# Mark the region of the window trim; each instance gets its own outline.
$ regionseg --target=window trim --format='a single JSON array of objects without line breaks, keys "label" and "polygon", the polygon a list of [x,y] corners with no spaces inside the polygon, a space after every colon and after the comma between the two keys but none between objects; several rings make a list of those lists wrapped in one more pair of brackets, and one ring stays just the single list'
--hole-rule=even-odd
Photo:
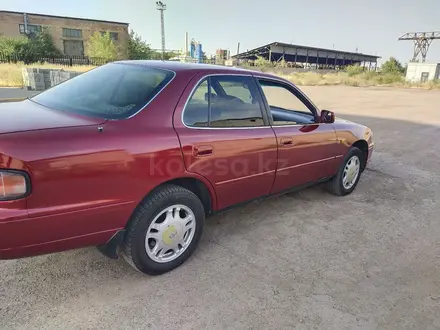
[{"label": "window trim", "polygon": [[[208,94],[208,108],[207,121],[207,125],[206,127],[210,128],[211,118],[211,94],[212,90],[211,81],[211,77],[207,77],[206,80],[207,80]],[[203,81],[198,85],[200,86],[203,82]],[[193,91],[195,92],[197,89],[197,88]],[[190,99],[191,99],[193,95],[191,95]]]},{"label": "window trim", "polygon": [[[83,33],[82,29],[73,28],[67,27],[63,27],[62,30],[62,38],[70,38],[83,39]],[[65,31],[68,31],[66,30],[73,31],[80,31],[80,36],[77,36],[65,35]]]},{"label": "window trim", "polygon": [[[269,120],[271,127],[301,127],[306,126],[315,125],[319,124],[319,116],[320,112],[318,107],[299,89],[296,86],[281,79],[277,79],[276,77],[270,77],[257,75],[253,77],[255,78],[263,100]],[[302,124],[294,124],[278,125],[274,125],[273,118],[271,113],[270,106],[267,100],[263,90],[258,80],[264,80],[276,83],[284,87],[293,94],[311,111],[315,118],[315,123],[309,124],[306,123]]]},{"label": "window trim", "polygon": [[[101,36],[102,36],[107,33],[111,34],[110,35],[111,40],[114,41],[118,41],[119,39],[119,34],[118,32],[108,31],[100,31]],[[112,35],[115,35],[116,37],[117,38],[112,38]]]},{"label": "window trim", "polygon": [[[199,78],[192,89],[184,105],[181,115],[181,122],[185,127],[189,129],[204,130],[221,130],[228,129],[226,130],[237,129],[263,129],[272,128],[269,117],[267,115],[267,111],[265,101],[261,95],[261,90],[259,96],[261,101],[264,103],[260,107],[264,123],[263,126],[235,127],[208,127],[189,126],[185,123],[184,118],[184,114],[189,102],[196,90],[206,78],[208,82],[208,90],[210,87],[210,77],[215,76],[228,76],[249,77],[257,84],[257,88],[259,91],[261,87],[255,81],[254,75],[250,74],[224,73],[216,73],[214,74],[206,74]],[[208,106],[208,117],[210,110]]]},{"label": "window trim", "polygon": [[[19,33],[22,34],[26,34],[25,28],[25,24],[23,23],[19,23]],[[39,31],[36,31],[41,33],[43,26],[39,24],[27,24],[28,28],[31,26],[34,27],[38,27],[39,29]],[[23,31],[22,33],[21,28],[23,25]],[[36,32],[30,32],[29,33],[29,34],[34,33]]]}]

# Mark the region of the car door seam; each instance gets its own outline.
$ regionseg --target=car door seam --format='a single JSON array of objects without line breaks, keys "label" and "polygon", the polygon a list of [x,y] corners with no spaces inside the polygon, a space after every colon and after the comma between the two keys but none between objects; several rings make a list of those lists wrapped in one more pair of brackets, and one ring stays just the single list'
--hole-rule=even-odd
[{"label": "car door seam", "polygon": [[232,179],[219,182],[218,182],[215,184],[216,186],[221,185],[238,181],[245,179],[268,174],[273,173],[276,171],[274,170],[270,170],[268,171],[267,171],[250,175],[246,176],[244,176]]}]

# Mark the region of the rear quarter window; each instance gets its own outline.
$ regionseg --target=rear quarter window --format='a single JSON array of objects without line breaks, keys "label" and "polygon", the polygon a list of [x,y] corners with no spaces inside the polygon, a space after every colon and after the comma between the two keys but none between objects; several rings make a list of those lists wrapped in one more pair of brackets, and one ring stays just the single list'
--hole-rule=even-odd
[{"label": "rear quarter window", "polygon": [[172,71],[131,64],[113,63],[99,67],[58,85],[35,96],[31,100],[44,106],[63,111],[108,119],[126,119],[139,111],[157,95],[173,78],[176,73]]}]

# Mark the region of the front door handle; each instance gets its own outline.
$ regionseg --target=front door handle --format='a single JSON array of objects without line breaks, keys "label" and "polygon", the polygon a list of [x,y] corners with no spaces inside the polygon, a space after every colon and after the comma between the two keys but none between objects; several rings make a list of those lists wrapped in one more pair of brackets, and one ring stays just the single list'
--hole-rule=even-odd
[{"label": "front door handle", "polygon": [[280,141],[280,145],[283,146],[289,146],[293,145],[293,139],[291,138],[281,138]]},{"label": "front door handle", "polygon": [[213,147],[209,145],[203,145],[199,146],[195,146],[194,149],[194,155],[199,157],[202,156],[208,156],[213,154]]}]

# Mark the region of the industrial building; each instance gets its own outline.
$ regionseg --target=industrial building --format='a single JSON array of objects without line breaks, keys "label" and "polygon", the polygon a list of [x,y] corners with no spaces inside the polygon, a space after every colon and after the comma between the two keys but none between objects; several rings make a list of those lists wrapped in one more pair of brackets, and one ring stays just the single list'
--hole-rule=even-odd
[{"label": "industrial building", "polygon": [[381,57],[373,55],[369,55],[355,52],[350,52],[320,48],[305,46],[290,44],[279,42],[272,42],[272,43],[232,56],[234,60],[249,62],[254,61],[259,56],[271,61],[272,62],[285,61],[295,67],[331,69],[341,68],[350,65],[358,64],[368,69],[375,70],[377,67],[377,60]]},{"label": "industrial building", "polygon": [[440,63],[435,63],[413,62],[409,62],[407,68],[406,76],[406,80],[413,83],[422,83],[430,81],[437,79],[440,79]]},{"label": "industrial building", "polygon": [[128,43],[129,35],[128,31],[129,23],[117,22],[80,18],[58,16],[39,14],[8,11],[0,11],[0,35],[8,37],[18,37],[24,35],[32,35],[39,31],[43,27],[47,27],[53,38],[56,47],[66,55],[75,56],[82,56],[87,55],[87,42],[92,35],[96,32],[102,33],[109,32],[111,37],[118,47],[120,58],[126,58],[128,50]]}]

